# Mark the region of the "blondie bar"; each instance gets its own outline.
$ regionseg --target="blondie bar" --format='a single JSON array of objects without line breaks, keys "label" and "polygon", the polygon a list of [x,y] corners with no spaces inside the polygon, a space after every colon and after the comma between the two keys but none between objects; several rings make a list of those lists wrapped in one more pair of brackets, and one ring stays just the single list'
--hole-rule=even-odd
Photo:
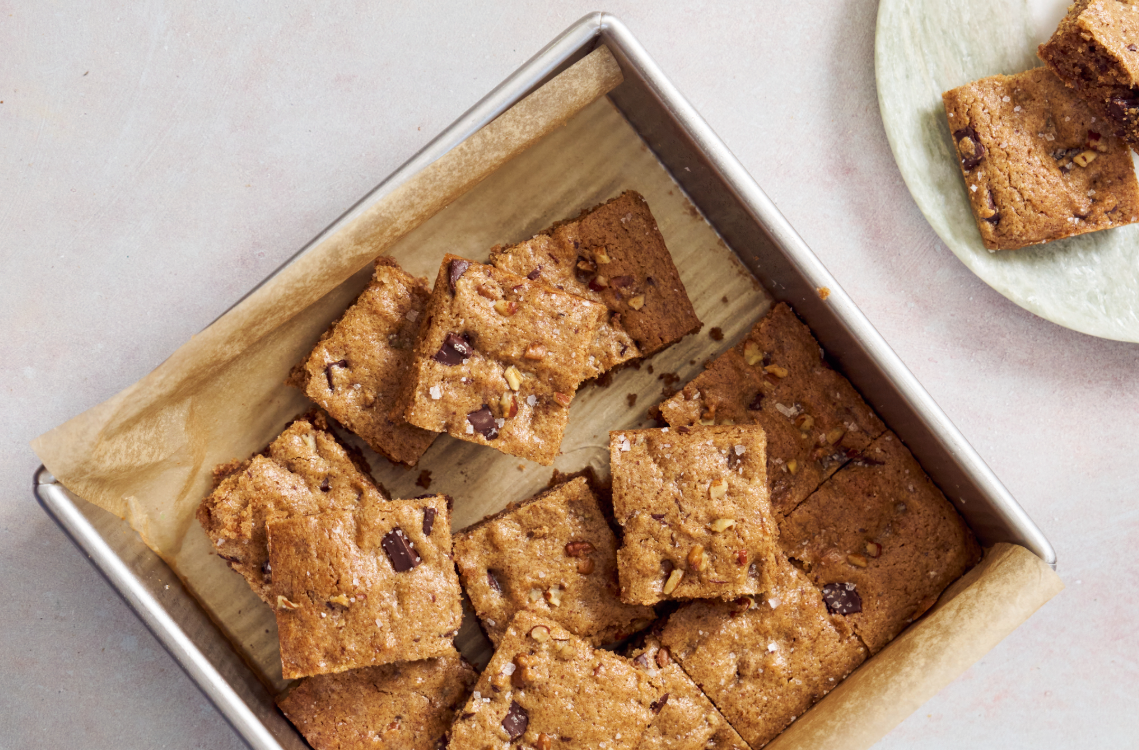
[{"label": "blondie bar", "polygon": [[340,423],[359,436],[376,452],[395,462],[415,465],[438,434],[413,426],[391,415],[411,366],[418,329],[430,292],[425,280],[415,278],[400,269],[393,259],[382,257],[375,261],[374,276],[369,286],[322,337],[308,358],[297,367],[290,379]]},{"label": "blondie bar", "polygon": [[873,654],[878,652],[914,619],[931,607],[944,588],[980,560],[980,547],[960,516],[893,432],[887,432],[826,482],[780,524],[781,542],[787,556],[797,562],[821,591],[832,613],[845,617]]},{"label": "blondie bar", "polygon": [[944,93],[943,100],[972,210],[985,247],[991,250],[1014,249],[1132,223],[1139,214],[1139,188],[1127,144],[1114,137],[1114,128],[1100,116],[1099,120],[1082,100],[1046,67],[1013,75],[988,77]]},{"label": "blondie bar", "polygon": [[549,465],[558,454],[572,396],[587,373],[587,352],[605,312],[604,306],[496,268],[449,255],[444,258],[427,308],[415,354],[412,377],[400,403],[408,423]]},{"label": "blondie bar", "polygon": [[455,714],[467,699],[478,675],[456,652],[444,656],[418,661],[397,663],[305,678],[277,699],[278,706],[315,750],[361,750],[381,747],[411,750],[435,750],[446,745]]},{"label": "blondie bar", "polygon": [[517,503],[455,535],[454,552],[463,585],[491,641],[498,643],[516,611],[531,610],[547,617],[596,646],[615,642],[650,624],[654,616],[651,608],[625,604],[618,599],[617,542],[585,477],[578,477],[522,502]]},{"label": "blondie bar", "polygon": [[460,586],[451,555],[449,499],[440,495],[412,500],[394,500],[350,511],[336,511],[269,522],[268,526],[273,600],[279,632],[283,675],[288,679],[401,661],[409,661],[451,654],[462,615]]},{"label": "blondie bar", "polygon": [[588,377],[595,377],[623,362],[656,353],[702,327],[644,197],[630,190],[614,199],[582,212],[577,218],[558,223],[533,238],[513,246],[492,248],[491,261],[494,266],[540,281],[572,294],[604,304],[610,310],[589,350]]},{"label": "blondie bar", "polygon": [[835,686],[867,658],[867,651],[842,619],[830,616],[818,590],[792,566],[784,564],[769,591],[759,598],[744,597],[735,602],[696,602],[686,605],[671,616],[661,636],[662,644],[754,750],[763,747]]},{"label": "blondie bar", "polygon": [[650,605],[668,598],[728,598],[765,591],[770,570],[778,564],[777,528],[770,506],[767,483],[764,433],[758,426],[726,426],[616,431],[610,433],[610,451],[613,482],[614,513],[625,534],[617,555],[622,601]]},{"label": "blondie bar", "polygon": [[270,588],[271,575],[266,530],[266,521],[314,514],[332,510],[348,510],[386,501],[386,492],[374,483],[362,456],[340,443],[330,429],[326,418],[321,412],[313,412],[295,420],[269,445],[265,455],[258,455],[247,461],[226,464],[215,470],[215,489],[201,502],[196,517],[219,554],[234,570],[244,576],[255,593],[268,603],[272,603]]},{"label": "blondie bar", "polygon": [[767,442],[767,468],[773,509],[781,516],[791,511],[825,479],[886,429],[876,415],[847,380],[829,366],[811,332],[784,303],[778,303],[742,341],[716,359],[711,366],[660,407],[662,416],[673,428],[703,424],[754,424],[763,427]]},{"label": "blondie bar", "polygon": [[554,622],[524,610],[515,616],[452,729],[449,750],[481,750],[488,747],[507,747],[517,743],[518,747],[563,750],[574,748],[603,748],[607,750],[633,750],[656,713],[665,705],[662,688],[655,679],[634,667],[624,658],[603,650],[596,650]]}]

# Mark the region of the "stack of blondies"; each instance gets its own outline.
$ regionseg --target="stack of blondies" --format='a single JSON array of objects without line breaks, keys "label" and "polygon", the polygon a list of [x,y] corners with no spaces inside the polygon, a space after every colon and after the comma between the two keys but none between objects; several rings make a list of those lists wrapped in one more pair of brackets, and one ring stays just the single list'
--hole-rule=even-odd
[{"label": "stack of blondies", "polygon": [[1139,190],[1130,151],[1139,148],[1139,5],[1129,0],[1077,0],[1049,41],[1039,47],[1038,54],[1048,66],[1009,76],[997,74],[945,92],[942,98],[974,217],[986,249],[1013,249],[1133,223],[1139,218]]},{"label": "stack of blondies", "polygon": [[[787,306],[779,303],[736,345],[659,408],[662,428],[610,432],[611,485],[582,474],[451,534],[451,497],[392,499],[373,481],[363,456],[335,435],[333,419],[390,460],[414,466],[440,432],[547,465],[556,457],[579,385],[664,349],[701,326],[646,202],[631,191],[517,245],[492,248],[489,265],[447,255],[432,288],[381,257],[372,282],[289,379],[322,407],[294,421],[259,456],[217,467],[215,489],[199,508],[198,518],[220,554],[276,612],[284,677],[301,679],[277,702],[314,748],[610,748],[760,748],[934,604],[943,589],[979,559],[979,546],[959,515],[846,379],[829,367],[814,337]],[[455,651],[464,591],[496,651],[480,675]]]}]

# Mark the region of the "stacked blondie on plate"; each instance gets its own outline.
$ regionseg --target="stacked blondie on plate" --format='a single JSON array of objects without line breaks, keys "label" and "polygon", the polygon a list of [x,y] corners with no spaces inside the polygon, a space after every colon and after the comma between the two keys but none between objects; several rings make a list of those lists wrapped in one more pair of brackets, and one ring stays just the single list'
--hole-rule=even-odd
[{"label": "stacked blondie on plate", "polygon": [[[701,326],[646,202],[630,191],[517,245],[493,248],[487,264],[448,254],[432,286],[380,258],[372,283],[317,344],[289,379],[322,408],[295,420],[259,456],[218,467],[214,489],[197,514],[219,553],[276,612],[284,677],[300,679],[277,702],[314,748],[720,748],[762,747],[933,604],[944,588],[980,558],[970,530],[904,447],[843,376],[830,368],[810,332],[786,305],[776,305],[748,335],[658,408],[663,427],[610,432],[611,484],[576,475],[452,535],[452,498],[435,495],[393,500],[372,478],[363,457],[335,433],[337,422],[390,461],[414,466],[440,433],[547,465],[558,455],[574,393],[585,382],[660,351]],[[465,594],[495,651],[480,675],[455,649]]]}]

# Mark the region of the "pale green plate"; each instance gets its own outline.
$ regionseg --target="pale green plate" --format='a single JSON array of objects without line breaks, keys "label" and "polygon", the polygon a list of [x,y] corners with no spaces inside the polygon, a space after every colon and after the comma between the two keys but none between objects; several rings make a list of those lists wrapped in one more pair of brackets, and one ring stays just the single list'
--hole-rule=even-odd
[{"label": "pale green plate", "polygon": [[1099,337],[1139,343],[1139,224],[1018,250],[991,253],[984,248],[969,207],[941,99],[941,92],[989,75],[1016,73],[1042,64],[1034,53],[1038,44],[1047,39],[1065,13],[1066,2],[1011,0],[881,0],[877,21],[875,63],[881,115],[895,159],[914,200],[940,238],[961,261],[981,279],[1016,304],[1056,324]]}]

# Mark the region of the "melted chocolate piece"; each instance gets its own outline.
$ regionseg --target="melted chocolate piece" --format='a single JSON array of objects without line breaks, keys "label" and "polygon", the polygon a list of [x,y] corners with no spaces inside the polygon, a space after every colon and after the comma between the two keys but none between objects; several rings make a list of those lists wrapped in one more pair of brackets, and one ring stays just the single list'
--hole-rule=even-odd
[{"label": "melted chocolate piece", "polygon": [[1108,113],[1114,119],[1125,124],[1129,124],[1136,120],[1139,115],[1139,94],[1132,92],[1132,95],[1127,97],[1120,96],[1112,97],[1108,102]]},{"label": "melted chocolate piece", "polygon": [[457,282],[471,265],[470,261],[459,259],[455,259],[451,261],[449,269],[449,282],[452,293],[456,293],[456,286]]},{"label": "melted chocolate piece", "polygon": [[325,371],[326,377],[330,391],[334,391],[335,387],[333,383],[331,371],[333,367],[348,367],[348,361],[344,359],[331,363],[325,367]]},{"label": "melted chocolate piece", "polygon": [[970,171],[976,167],[983,159],[986,153],[984,146],[979,141],[975,130],[971,125],[953,132],[953,137],[957,144],[959,149],[962,140],[968,139],[973,146],[973,154],[970,156],[960,155],[962,166],[965,171]]},{"label": "melted chocolate piece", "polygon": [[500,582],[494,571],[488,570],[487,573],[487,577],[488,583],[493,590],[498,593],[502,593],[502,587]]},{"label": "melted chocolate piece", "polygon": [[457,366],[463,363],[473,355],[473,348],[465,335],[461,336],[452,332],[448,332],[439,350],[432,358],[436,361],[447,366]]},{"label": "melted chocolate piece", "polygon": [[330,483],[328,478],[326,477],[322,482],[319,489],[323,492],[329,492],[331,489]]},{"label": "melted chocolate piece", "polygon": [[398,526],[381,539],[381,546],[391,563],[393,568],[397,573],[409,571],[421,563],[421,558],[411,545],[410,541]]},{"label": "melted chocolate piece", "polygon": [[527,710],[520,706],[516,701],[512,701],[508,711],[501,723],[502,726],[512,741],[521,737],[525,732],[528,726],[529,718]]},{"label": "melted chocolate piece", "polygon": [[542,266],[538,265],[537,267],[528,274],[527,274],[526,278],[533,281],[539,279]]},{"label": "melted chocolate piece", "polygon": [[271,580],[271,565],[269,560],[266,560],[261,567],[261,572],[263,576],[266,580]]},{"label": "melted chocolate piece", "polygon": [[634,663],[643,669],[649,669],[651,666],[651,662],[647,655],[643,653],[634,659]]},{"label": "melted chocolate piece", "polygon": [[862,612],[862,603],[854,583],[829,583],[822,587],[823,598],[828,610],[831,614],[846,615]]},{"label": "melted chocolate piece", "polygon": [[650,705],[650,709],[654,714],[658,714],[668,701],[670,694],[666,693]]},{"label": "melted chocolate piece", "polygon": [[425,536],[430,536],[437,513],[436,509],[432,507],[429,507],[424,509],[424,515],[422,528]]},{"label": "melted chocolate piece", "polygon": [[483,407],[467,415],[467,420],[474,430],[488,440],[495,439],[499,434],[496,422],[490,407],[484,404]]},{"label": "melted chocolate piece", "polygon": [[765,395],[762,391],[758,391],[748,406],[748,409],[752,411],[757,411],[761,410],[763,400]]}]

